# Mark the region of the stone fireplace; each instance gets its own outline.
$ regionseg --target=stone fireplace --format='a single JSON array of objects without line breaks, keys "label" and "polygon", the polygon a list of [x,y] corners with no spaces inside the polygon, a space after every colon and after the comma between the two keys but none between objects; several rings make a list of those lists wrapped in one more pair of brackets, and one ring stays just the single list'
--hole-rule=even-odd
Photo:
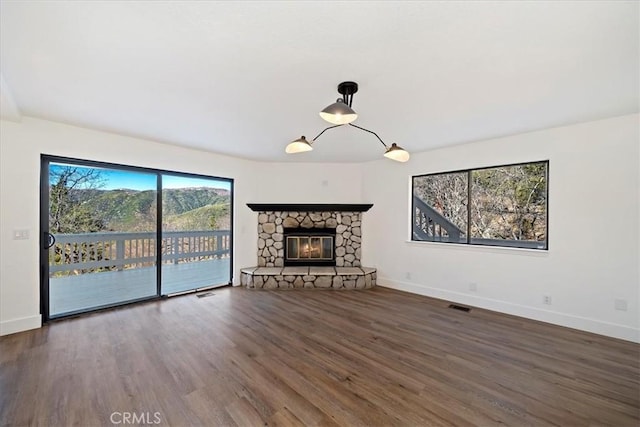
[{"label": "stone fireplace", "polygon": [[242,284],[251,288],[331,288],[335,289],[364,288],[375,286],[376,272],[373,268],[361,267],[362,214],[371,208],[369,204],[248,204],[250,208],[258,213],[257,267],[253,267],[242,269]]},{"label": "stone fireplace", "polygon": [[327,263],[302,262],[295,265],[334,265],[338,267],[356,267],[361,265],[362,212],[369,209],[372,205],[297,205],[249,204],[248,206],[258,211],[258,230],[257,259],[259,267],[282,267],[289,264],[285,264],[285,229],[288,234],[313,235],[321,229],[324,236],[334,235],[333,248],[335,262]]}]

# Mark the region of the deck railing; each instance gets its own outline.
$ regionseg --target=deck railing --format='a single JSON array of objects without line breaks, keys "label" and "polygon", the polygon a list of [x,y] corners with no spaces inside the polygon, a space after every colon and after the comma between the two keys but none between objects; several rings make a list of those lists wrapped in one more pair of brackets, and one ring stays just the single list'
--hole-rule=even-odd
[{"label": "deck railing", "polygon": [[421,240],[456,242],[467,241],[463,231],[434,209],[418,197],[413,196],[413,231],[414,239]]},{"label": "deck railing", "polygon": [[[154,266],[156,258],[156,232],[127,233],[110,232],[100,233],[64,234],[54,235],[56,241],[50,252],[49,272],[59,274],[76,274],[95,271],[118,270]],[[224,258],[230,256],[230,230],[177,231],[163,232],[161,240],[161,264],[173,264],[203,260]]]},{"label": "deck railing", "polygon": [[[413,240],[437,242],[467,243],[467,238],[466,233],[417,196],[413,196],[412,227]],[[514,247],[536,249],[545,249],[545,243],[537,241],[497,239],[482,238],[472,237],[468,242],[473,244],[493,246]]]}]

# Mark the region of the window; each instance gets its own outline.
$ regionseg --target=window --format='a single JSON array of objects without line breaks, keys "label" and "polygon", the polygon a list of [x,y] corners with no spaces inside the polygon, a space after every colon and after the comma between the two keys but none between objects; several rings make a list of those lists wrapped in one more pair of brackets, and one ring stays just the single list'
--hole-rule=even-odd
[{"label": "window", "polygon": [[539,249],[547,249],[548,207],[548,161],[535,162],[416,176],[412,176],[412,240]]}]

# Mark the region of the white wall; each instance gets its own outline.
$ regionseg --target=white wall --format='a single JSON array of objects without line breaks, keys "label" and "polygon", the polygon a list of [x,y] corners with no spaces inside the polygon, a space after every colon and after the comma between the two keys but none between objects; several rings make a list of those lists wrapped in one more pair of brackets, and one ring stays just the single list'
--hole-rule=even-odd
[{"label": "white wall", "polygon": [[[239,280],[239,268],[256,265],[257,214],[245,206],[249,202],[274,202],[357,203],[361,201],[360,166],[347,164],[332,165],[322,164],[274,164],[255,162],[133,138],[24,117],[21,122],[0,121],[0,335],[7,334],[40,326],[39,301],[39,188],[40,154],[46,154],[184,172],[233,178],[235,182],[234,207],[234,257],[235,285]],[[29,240],[12,240],[12,231],[16,229],[27,229],[30,233]]]},{"label": "white wall", "polygon": [[[375,204],[363,222],[364,264],[378,266],[378,281],[381,285],[629,340],[640,342],[639,297],[639,115],[631,115],[462,145],[416,154],[406,165],[396,165],[381,160],[363,165],[363,198]],[[410,177],[413,175],[546,159],[550,161],[549,184],[549,251],[472,247],[461,245],[409,242]],[[627,312],[614,310],[614,299],[625,299],[628,305]],[[552,305],[542,305],[543,294],[552,296]],[[471,283],[477,283],[477,292],[468,290]]]},{"label": "white wall", "polygon": [[[0,121],[0,335],[40,326],[38,259],[40,153],[233,178],[235,182],[235,270],[255,264],[256,215],[244,205],[249,202],[334,203],[374,203],[374,207],[363,216],[363,263],[377,267],[382,285],[639,342],[639,207],[640,187],[638,114],[414,154],[406,165],[385,160],[363,164],[259,163],[25,117],[20,123]],[[410,175],[544,159],[550,159],[549,252],[408,242]],[[12,240],[13,229],[29,229],[30,240]],[[626,299],[629,311],[615,311],[614,299]],[[551,307],[541,304],[544,293],[554,298]],[[468,291],[471,282],[479,284],[477,293]]]},{"label": "white wall", "polygon": [[261,177],[259,183],[261,190],[254,198],[253,202],[312,203],[363,203],[362,198],[362,164],[352,164],[304,163],[264,163],[265,171]]}]

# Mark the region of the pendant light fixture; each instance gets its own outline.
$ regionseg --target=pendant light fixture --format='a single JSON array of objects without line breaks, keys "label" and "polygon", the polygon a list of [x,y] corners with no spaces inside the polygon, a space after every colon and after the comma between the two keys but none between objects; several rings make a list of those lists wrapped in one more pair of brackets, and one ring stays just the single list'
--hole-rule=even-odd
[{"label": "pendant light fixture", "polygon": [[306,141],[305,135],[288,144],[285,150],[288,154],[300,153],[313,150],[312,143],[326,131],[344,125],[348,125],[372,134],[381,142],[385,149],[384,157],[400,162],[405,162],[409,160],[410,154],[395,143],[389,146],[374,132],[351,123],[358,117],[356,112],[351,108],[353,96],[358,90],[358,84],[350,81],[346,81],[338,84],[338,92],[343,96],[334,103],[328,106],[319,113],[322,119],[334,125],[324,129],[315,137],[310,141]]},{"label": "pendant light fixture", "polygon": [[338,92],[343,95],[343,98],[338,98],[335,103],[328,106],[318,114],[327,122],[337,125],[347,124],[353,122],[358,117],[356,112],[351,107],[353,95],[358,89],[357,83],[353,82],[343,82],[338,85]]},{"label": "pendant light fixture", "polygon": [[392,143],[391,147],[387,148],[387,149],[384,155],[385,157],[395,161],[404,162],[408,161],[410,157],[409,153],[400,147],[396,143]]},{"label": "pendant light fixture", "polygon": [[292,154],[304,152],[313,150],[311,144],[306,140],[305,136],[301,136],[301,138],[295,140],[288,144],[285,150],[287,154]]}]

